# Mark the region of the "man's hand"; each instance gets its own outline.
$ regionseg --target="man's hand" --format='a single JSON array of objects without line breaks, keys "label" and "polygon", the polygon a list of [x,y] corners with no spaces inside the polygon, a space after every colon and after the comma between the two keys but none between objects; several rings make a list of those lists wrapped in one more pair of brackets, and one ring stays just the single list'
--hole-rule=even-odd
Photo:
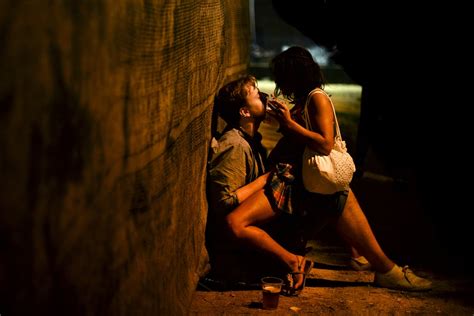
[{"label": "man's hand", "polygon": [[270,172],[268,172],[260,176],[252,182],[240,188],[236,191],[235,191],[240,205],[243,201],[244,201],[250,196],[256,192],[262,190],[267,182],[270,174]]}]

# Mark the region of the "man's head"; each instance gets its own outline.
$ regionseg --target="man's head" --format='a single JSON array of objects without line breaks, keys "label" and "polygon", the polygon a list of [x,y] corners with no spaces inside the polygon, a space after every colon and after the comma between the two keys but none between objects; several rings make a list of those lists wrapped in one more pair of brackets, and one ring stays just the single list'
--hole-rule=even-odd
[{"label": "man's head", "polygon": [[220,89],[215,99],[215,106],[220,116],[230,125],[237,126],[242,118],[248,118],[260,120],[264,118],[266,113],[262,95],[258,90],[256,78],[250,75],[244,77],[233,81],[227,84]]}]

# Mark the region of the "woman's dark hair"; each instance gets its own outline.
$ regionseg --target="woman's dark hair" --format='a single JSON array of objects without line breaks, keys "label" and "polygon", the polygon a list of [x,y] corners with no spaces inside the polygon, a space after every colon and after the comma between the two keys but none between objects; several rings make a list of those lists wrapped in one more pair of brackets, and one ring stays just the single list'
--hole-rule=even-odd
[{"label": "woman's dark hair", "polygon": [[324,78],[319,65],[313,58],[310,52],[303,47],[293,46],[275,56],[270,63],[270,67],[272,71],[274,80],[276,84],[275,95],[277,95],[281,93],[292,102],[296,102],[297,100],[306,98],[309,92],[317,87],[321,88],[324,84]]},{"label": "woman's dark hair", "polygon": [[256,86],[256,78],[250,75],[241,78],[233,81],[227,84],[221,88],[215,98],[215,108],[221,117],[230,125],[237,125],[239,121],[240,117],[239,109],[246,105],[246,98],[248,94],[248,91],[246,87],[249,84]]}]

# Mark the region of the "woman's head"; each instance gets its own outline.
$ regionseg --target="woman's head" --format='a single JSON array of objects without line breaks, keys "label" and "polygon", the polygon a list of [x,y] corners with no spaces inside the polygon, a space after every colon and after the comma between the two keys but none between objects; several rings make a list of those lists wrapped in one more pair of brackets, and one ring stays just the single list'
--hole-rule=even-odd
[{"label": "woman's head", "polygon": [[271,62],[270,67],[272,71],[274,80],[276,84],[275,94],[281,93],[290,100],[295,101],[306,97],[311,90],[318,87],[322,87],[324,83],[324,79],[319,65],[314,60],[310,52],[306,48],[294,46],[287,49],[274,57]]}]

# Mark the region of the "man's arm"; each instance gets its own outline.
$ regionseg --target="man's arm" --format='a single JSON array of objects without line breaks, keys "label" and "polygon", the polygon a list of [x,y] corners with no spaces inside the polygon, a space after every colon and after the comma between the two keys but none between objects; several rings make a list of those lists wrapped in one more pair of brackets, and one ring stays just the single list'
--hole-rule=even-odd
[{"label": "man's arm", "polygon": [[246,177],[246,166],[245,162],[246,158],[244,150],[239,144],[221,144],[217,152],[213,154],[208,166],[208,198],[212,209],[226,212],[231,210],[239,204],[236,190],[245,185]]},{"label": "man's arm", "polygon": [[247,198],[256,192],[264,188],[265,185],[269,176],[270,172],[267,172],[248,184],[236,190],[236,194],[238,199],[239,204],[246,200]]},{"label": "man's arm", "polygon": [[230,144],[221,143],[216,153],[213,154],[209,163],[208,184],[208,198],[212,208],[224,212],[229,212],[254,193],[264,187],[268,174],[264,174],[250,183],[247,183],[249,166],[254,163],[249,154],[249,148],[239,142]]}]

